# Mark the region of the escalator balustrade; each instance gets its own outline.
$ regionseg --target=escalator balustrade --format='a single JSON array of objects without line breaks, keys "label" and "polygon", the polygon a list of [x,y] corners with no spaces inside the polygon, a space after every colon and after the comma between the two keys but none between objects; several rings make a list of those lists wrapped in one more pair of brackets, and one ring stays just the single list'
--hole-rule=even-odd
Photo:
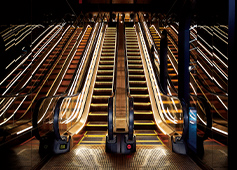
[{"label": "escalator balustrade", "polygon": [[95,84],[92,99],[90,106],[90,109],[88,117],[88,121],[86,125],[86,131],[83,137],[79,143],[82,144],[105,144],[105,137],[107,133],[107,126],[108,104],[108,99],[112,93],[113,74],[116,43],[116,31],[117,31],[116,27],[107,27],[105,33],[99,64]]},{"label": "escalator balustrade", "polygon": [[134,125],[136,140],[137,145],[158,145],[163,144],[158,135],[157,129],[153,117],[150,100],[149,96],[148,89],[142,63],[140,49],[138,43],[137,35],[134,27],[125,27],[126,49],[127,56],[128,60],[128,65],[130,93],[134,100]]}]

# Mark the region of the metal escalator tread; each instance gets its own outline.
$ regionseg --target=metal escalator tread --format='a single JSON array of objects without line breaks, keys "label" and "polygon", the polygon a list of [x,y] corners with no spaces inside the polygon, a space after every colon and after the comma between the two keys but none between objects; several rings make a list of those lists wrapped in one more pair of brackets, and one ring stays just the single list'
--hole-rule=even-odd
[{"label": "metal escalator tread", "polygon": [[135,130],[136,137],[136,141],[137,145],[163,145],[163,143],[158,136],[157,132],[154,130]]},{"label": "metal escalator tread", "polygon": [[134,120],[134,125],[153,125],[156,123],[152,120]]},{"label": "metal escalator tread", "polygon": [[141,58],[140,48],[139,48],[137,36],[134,28],[128,30],[126,27],[125,30],[126,34],[126,38],[132,36],[127,42],[126,40],[126,46],[128,62],[128,66],[130,91],[131,95],[134,99],[134,119],[135,117],[134,124],[135,134],[137,135],[136,140],[137,145],[162,145],[162,143],[158,136],[159,135],[155,132],[156,126],[155,122],[152,115],[153,115],[151,108],[151,105],[148,90],[146,79],[143,68],[143,64]]},{"label": "metal escalator tread", "polygon": [[86,132],[81,140],[78,144],[89,145],[96,145],[105,144],[105,137],[107,133],[107,120],[108,110],[107,112],[108,106],[108,98],[112,95],[112,91],[113,71],[114,67],[115,50],[116,44],[116,28],[107,27],[105,31],[105,35],[104,40],[102,46],[102,52],[100,58],[96,79],[95,84],[93,91],[92,100],[90,106],[90,111],[88,117],[87,123],[85,128]]},{"label": "metal escalator tread", "polygon": [[78,143],[78,144],[83,145],[96,145],[105,144],[105,137],[107,133],[107,131],[86,131],[84,135]]}]

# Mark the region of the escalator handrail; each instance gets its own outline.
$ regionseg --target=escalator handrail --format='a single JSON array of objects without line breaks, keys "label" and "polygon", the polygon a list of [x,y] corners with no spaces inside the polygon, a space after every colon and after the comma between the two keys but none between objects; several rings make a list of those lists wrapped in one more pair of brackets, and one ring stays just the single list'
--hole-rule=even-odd
[{"label": "escalator handrail", "polygon": [[[171,97],[179,100],[178,97],[170,95],[165,94],[165,93],[161,85],[158,72],[156,65],[155,67],[154,53],[152,53],[150,48],[148,48],[148,53],[150,58],[150,62],[151,60],[153,71],[155,68],[154,74],[155,72],[155,76],[157,80],[158,85],[160,90],[163,94],[163,95],[167,97]],[[140,24],[143,36],[146,37],[147,37],[145,33],[145,30],[143,24]],[[149,47],[149,44],[147,38],[144,38],[146,46]],[[140,21],[140,17],[138,13],[139,23],[143,23]],[[159,55],[157,52],[156,53]]]},{"label": "escalator handrail", "polygon": [[116,93],[117,79],[117,63],[118,53],[119,37],[119,12],[117,17],[118,17],[116,29],[117,29],[116,42],[115,59],[113,71],[113,75],[112,90],[112,94],[110,98],[109,96],[108,103],[108,119],[107,117],[108,125],[108,132],[109,140],[113,140],[113,126],[114,124],[113,119],[113,115],[114,101],[113,101],[115,97]]},{"label": "escalator handrail", "polygon": [[[7,95],[1,96],[0,97],[0,98],[9,97],[23,97],[28,96],[34,92],[40,85],[41,83],[45,78],[48,72],[51,68],[49,68],[45,74],[41,79],[39,83],[37,83],[37,85],[30,91],[24,94],[18,94],[26,88],[21,89],[14,94]],[[74,27],[74,31],[71,32],[71,34],[72,36],[75,32],[78,24],[79,24],[77,18],[72,25],[71,25],[69,29]],[[62,26],[66,24],[66,22],[64,22],[64,18],[67,16],[65,14],[64,16],[59,23],[61,24],[59,25],[63,25]],[[55,42],[62,36],[62,32],[58,34],[55,41],[53,42]],[[59,56],[62,52],[63,49],[67,43],[66,42],[61,49],[58,55]],[[68,42],[68,40],[72,37],[70,36],[69,36],[66,41],[67,42]],[[51,47],[50,45],[45,51]],[[59,57],[55,57],[55,61],[57,58]],[[82,31],[86,28],[84,28],[81,32],[84,32]],[[78,36],[80,37],[82,35]],[[79,39],[81,38],[77,38]],[[85,51],[85,48],[84,49]]]},{"label": "escalator handrail", "polygon": [[[21,93],[26,87],[26,86],[23,88],[14,93],[15,94],[4,95],[2,96],[1,94],[0,98],[11,97],[23,97],[28,96],[34,92],[39,86],[40,84],[44,79],[46,75],[45,75],[37,85],[37,86],[34,87],[33,90],[30,91],[25,94],[18,94]],[[57,41],[60,37],[60,36],[58,33],[56,40],[54,41]],[[46,51],[52,47],[50,46],[44,51]],[[48,72],[51,68],[51,67],[46,71]],[[56,60],[58,57],[55,57]],[[57,54],[59,55],[62,53]]]},{"label": "escalator handrail", "polygon": [[[129,77],[128,72],[128,60],[126,46],[126,38],[125,34],[124,35],[124,53],[125,61],[124,59],[125,65],[125,86],[127,93],[126,92],[127,96],[127,97],[129,101],[127,108],[128,106],[128,114],[129,118],[128,123],[128,140],[133,140],[134,128],[134,100],[130,93]],[[124,33],[125,33],[125,24],[124,22]]]},{"label": "escalator handrail", "polygon": [[[66,95],[72,82],[73,81],[71,81],[68,87],[65,92],[59,95],[52,96],[48,96],[48,98],[53,98]],[[46,72],[46,73],[41,80],[42,81],[43,81],[48,72]],[[20,120],[23,118],[26,113],[22,115],[19,119]],[[75,28],[73,32],[70,34],[73,35],[76,30],[76,25]],[[80,38],[79,37],[77,41],[78,41],[81,37],[81,40],[83,38],[80,34]],[[71,36],[69,36],[69,38],[65,41],[68,42]],[[71,52],[71,51],[75,50],[75,48],[72,48],[70,52],[69,55]],[[63,46],[63,47],[61,51],[62,51],[67,43]],[[81,61],[81,58],[80,57],[78,65]],[[37,89],[38,87],[40,84],[40,82],[37,86]],[[75,74],[74,72],[73,79],[75,75]],[[61,54],[60,52],[59,56]],[[41,102],[43,102],[42,100]]]},{"label": "escalator handrail", "polygon": [[128,140],[133,140],[133,136],[135,135],[133,135],[134,127],[134,99],[133,97],[129,97],[129,119],[128,134]]},{"label": "escalator handrail", "polygon": [[[115,49],[116,54],[115,56],[114,71],[113,71],[114,73],[112,86],[113,88],[112,87],[113,92],[112,90],[113,95],[111,96],[114,96],[116,92],[117,80],[117,64],[118,52],[119,38],[119,30],[118,32],[119,28],[119,21],[117,21],[117,25],[116,27],[117,31],[116,40],[116,51]],[[118,12],[118,16],[119,18],[119,14]]]},{"label": "escalator handrail", "polygon": [[[33,122],[33,129],[39,129],[38,128],[37,122],[38,118],[38,114],[40,107],[42,103],[46,98],[50,99],[51,98],[59,98],[59,101],[61,98],[65,99],[63,98],[77,96],[80,92],[77,93],[77,94],[69,96],[66,96],[67,93],[69,88],[70,87],[69,85],[66,91],[67,91],[66,93],[59,94],[61,95],[48,96],[40,98],[38,102],[37,102],[34,110],[32,122]],[[33,134],[39,138],[40,138],[39,133],[39,132],[35,130],[35,133]],[[84,50],[82,54],[82,56],[83,56],[84,56],[85,50],[87,47],[88,49],[88,45],[87,45]],[[79,60],[78,65],[79,66],[83,57],[82,57]],[[75,72],[72,79],[73,81],[73,79],[76,75]],[[88,39],[88,41],[91,37],[91,34]],[[58,136],[57,134],[54,136]],[[82,89],[81,87],[80,90]],[[82,82],[81,84],[83,84]],[[58,102],[60,103],[60,101]],[[71,82],[70,83],[71,85]],[[81,86],[82,88],[82,85]],[[57,107],[57,104],[56,105]]]},{"label": "escalator handrail", "polygon": [[108,134],[109,140],[113,140],[113,97],[110,97],[108,100],[108,119],[107,117],[108,123]]},{"label": "escalator handrail", "polygon": [[[210,109],[211,111],[211,107],[210,105],[204,97],[199,96],[190,94],[190,96],[195,97],[203,103],[205,112],[206,112],[207,123],[205,133],[204,131],[204,136],[202,137],[202,141],[203,140],[207,139],[208,136],[210,136],[210,130],[212,127],[212,115]],[[180,140],[184,139],[186,140],[188,136],[188,127],[189,121],[188,110],[189,110],[188,106],[183,99],[180,100],[181,103],[184,117],[183,132],[182,136]],[[155,68],[155,75],[157,76],[157,80],[159,85],[162,90],[160,91],[164,90],[162,88],[162,86],[160,86],[160,81],[158,77],[159,77],[157,72],[157,68],[155,67],[153,67],[153,69]],[[173,84],[168,74],[168,80],[171,84],[171,88]],[[150,60],[152,61],[152,65],[155,66],[154,61],[155,60]],[[175,97],[173,96],[169,96],[165,95],[168,97]],[[174,85],[173,86],[174,88]]]},{"label": "escalator handrail", "polygon": [[[53,127],[54,125],[54,133],[57,140],[62,140],[61,135],[60,137],[59,126],[59,120],[58,122],[59,118],[60,108],[61,104],[64,99],[73,97],[77,96],[82,93],[81,92],[83,88],[84,83],[82,82],[85,82],[86,76],[87,73],[89,68],[89,63],[91,62],[88,62],[86,66],[87,67],[85,71],[83,73],[82,78],[83,76],[83,81],[81,81],[80,86],[78,93],[73,95],[60,97],[60,98],[57,102],[56,106],[54,110],[54,119],[53,123],[54,121]],[[88,58],[90,59],[87,61],[91,61],[97,41],[97,40],[99,36],[100,31],[102,28],[102,24],[97,27],[99,27],[96,33],[94,41],[92,45],[92,47]],[[94,28],[95,30],[95,27]]]},{"label": "escalator handrail", "polygon": [[206,122],[207,122],[205,128],[204,133],[205,134],[201,137],[203,141],[207,139],[207,138],[211,136],[211,132],[213,119],[212,117],[211,108],[212,107],[208,102],[206,98],[202,96],[193,95],[189,95],[192,97],[196,97],[199,101],[200,99],[201,103],[205,106],[201,107],[205,110]]},{"label": "escalator handrail", "polygon": [[40,140],[41,138],[40,133],[39,135],[38,124],[38,112],[42,103],[47,97],[43,97],[39,99],[36,104],[34,110],[32,120],[32,126],[33,126],[32,130],[33,128],[32,132],[33,134],[36,138],[36,139]]},{"label": "escalator handrail", "polygon": [[[219,89],[224,93],[228,94],[228,92],[217,84],[214,80],[213,82],[216,86],[217,88],[218,86],[218,90]],[[178,46],[176,41],[175,41],[173,37],[168,30],[167,32],[172,40],[173,40],[176,45]],[[195,58],[192,53],[191,51],[190,55],[195,61]],[[203,70],[199,63],[197,63],[199,67]],[[207,77],[207,74],[204,70],[204,73]],[[224,94],[217,94],[216,92],[216,95],[220,95],[220,96]],[[195,46],[191,43],[190,45],[194,46],[193,47]],[[206,89],[206,88],[204,85],[203,87]]]}]

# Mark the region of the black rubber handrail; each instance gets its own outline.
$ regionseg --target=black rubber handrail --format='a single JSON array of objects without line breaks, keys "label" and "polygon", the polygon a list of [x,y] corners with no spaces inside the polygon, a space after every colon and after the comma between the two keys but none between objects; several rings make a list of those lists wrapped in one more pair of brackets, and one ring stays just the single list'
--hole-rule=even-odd
[{"label": "black rubber handrail", "polygon": [[211,111],[211,107],[212,107],[208,102],[206,98],[202,96],[192,95],[189,96],[197,98],[197,100],[200,100],[203,105],[202,108],[203,108],[205,112],[206,120],[207,124],[206,124],[204,132],[204,136],[203,137],[199,136],[200,137],[201,137],[203,141],[207,139],[209,137],[211,137],[211,132],[213,119]]},{"label": "black rubber handrail", "polygon": [[107,117],[108,121],[108,134],[109,140],[113,140],[113,121],[114,123],[113,118],[113,97],[110,97],[108,100],[108,119]]},{"label": "black rubber handrail", "polygon": [[133,140],[133,136],[135,135],[133,135],[134,127],[134,99],[133,97],[129,97],[129,119],[128,134],[128,140]]}]

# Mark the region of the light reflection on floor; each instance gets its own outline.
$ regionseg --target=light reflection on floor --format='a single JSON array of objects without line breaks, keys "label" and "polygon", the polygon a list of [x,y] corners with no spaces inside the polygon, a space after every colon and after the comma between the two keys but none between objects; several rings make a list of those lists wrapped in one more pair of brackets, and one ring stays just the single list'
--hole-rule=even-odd
[{"label": "light reflection on floor", "polygon": [[70,168],[87,169],[200,169],[190,158],[184,155],[179,155],[174,153],[165,146],[137,146],[137,151],[131,155],[111,154],[105,152],[105,145],[77,145],[72,151],[65,154],[54,156],[42,169],[72,169]]}]

